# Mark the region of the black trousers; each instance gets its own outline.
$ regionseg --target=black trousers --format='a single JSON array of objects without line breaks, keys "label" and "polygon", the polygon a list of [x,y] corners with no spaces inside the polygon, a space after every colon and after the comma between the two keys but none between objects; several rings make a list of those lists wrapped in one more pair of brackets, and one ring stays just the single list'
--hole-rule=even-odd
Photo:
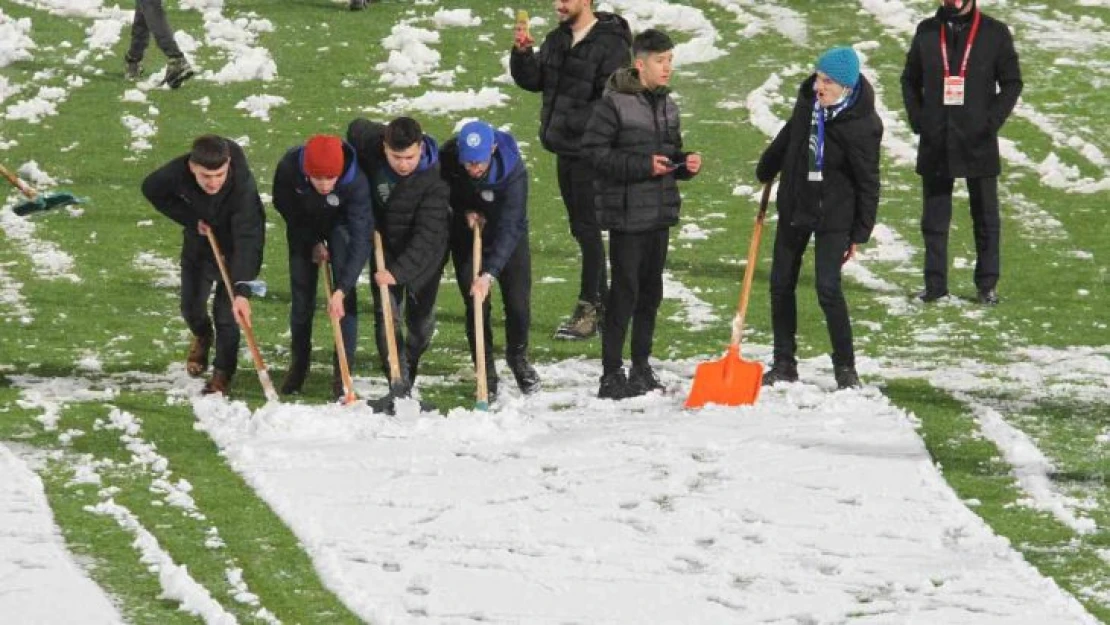
[{"label": "black trousers", "polygon": [[158,46],[168,58],[183,57],[182,53],[174,38],[174,33],[167,20],[163,6],[162,0],[136,0],[136,5],[131,33],[131,40],[127,58],[137,61],[142,59],[148,46],[152,33]]},{"label": "black trousers", "polygon": [[[306,246],[290,239],[287,232],[291,301],[291,308],[289,321],[291,337],[291,354],[294,365],[307,366],[310,357],[313,320],[317,304],[317,295],[320,267],[312,261],[312,245]],[[357,288],[344,296],[345,316],[339,321],[349,369],[354,367],[358,327]],[[347,265],[349,256],[349,231],[344,227],[336,227],[328,241],[333,279]]]},{"label": "black trousers", "polygon": [[589,160],[558,155],[557,160],[557,175],[560,192],[567,211],[571,233],[579,245],[582,259],[579,300],[595,304],[606,302],[607,286],[607,274],[604,245],[595,212],[594,170]]},{"label": "black trousers", "polygon": [[796,363],[797,308],[796,291],[803,257],[811,237],[815,238],[815,281],[818,300],[824,314],[832,348],[832,359],[834,366],[855,365],[853,337],[847,304],[842,291],[841,274],[843,256],[850,246],[849,232],[820,232],[815,235],[811,230],[796,228],[780,219],[774,245],[770,284],[775,361]]},{"label": "black trousers", "polygon": [[[528,348],[531,317],[530,305],[532,281],[530,248],[527,235],[519,243],[502,270],[497,280],[502,299],[505,327],[506,357],[526,353]],[[470,295],[473,265],[472,238],[456,233],[452,241],[452,259],[457,283],[466,307],[466,330],[472,361],[476,360],[473,299]],[[483,304],[483,320],[485,351],[487,363],[487,376],[496,377],[495,369],[489,366],[494,358],[491,319],[490,321],[491,298],[487,297]]]},{"label": "black trousers", "polygon": [[[180,310],[183,318],[194,335],[209,335],[212,331],[212,319],[215,318],[215,356],[212,366],[232,376],[237,371],[240,330],[232,312],[231,303],[216,265],[210,258],[187,258],[183,256],[181,260],[181,279]],[[211,317],[207,310],[208,299],[212,294],[214,285],[215,291]]]},{"label": "black trousers", "polygon": [[[412,285],[396,285],[389,287],[390,301],[394,325],[394,333],[402,375],[409,387],[415,382],[420,359],[429,346],[435,330],[435,305],[446,254],[443,255],[439,269],[422,284]],[[390,374],[380,287],[373,283],[371,289],[374,304],[375,338],[383,373],[388,380]]]},{"label": "black trousers", "polygon": [[[925,262],[924,273],[925,287],[930,293],[947,292],[948,239],[952,213],[952,198],[954,179],[939,177],[923,177],[923,210],[921,226],[925,247]],[[977,259],[974,272],[974,281],[978,290],[995,289],[1000,275],[1000,232],[1001,228],[998,195],[997,177],[967,178]]]},{"label": "black trousers", "polygon": [[657,313],[663,296],[663,274],[668,250],[669,228],[637,233],[610,232],[609,251],[612,274],[612,282],[602,327],[602,363],[605,374],[615,371],[623,367],[622,352],[630,322],[632,326],[631,357],[633,366],[647,364],[652,350]]}]

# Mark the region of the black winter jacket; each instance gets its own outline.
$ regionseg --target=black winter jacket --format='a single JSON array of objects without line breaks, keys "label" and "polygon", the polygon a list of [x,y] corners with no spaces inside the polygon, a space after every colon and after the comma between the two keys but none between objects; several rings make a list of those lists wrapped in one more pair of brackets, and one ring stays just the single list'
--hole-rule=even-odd
[{"label": "black winter jacket", "polygon": [[815,73],[803,82],[791,117],[762,155],[757,167],[756,177],[765,184],[782,171],[776,200],[780,218],[795,227],[822,232],[848,232],[852,243],[862,244],[869,240],[876,219],[880,188],[880,146],[884,127],[876,112],[874,91],[867,79],[861,75],[857,102],[826,123],[823,181],[808,181],[810,128],[814,104]]},{"label": "black winter jacket", "polygon": [[576,45],[571,47],[573,38],[569,24],[561,24],[547,35],[538,52],[511,50],[510,70],[516,84],[525,90],[543,93],[539,139],[547,150],[560,155],[573,157],[579,155],[579,142],[592,113],[593,105],[603,94],[606,82],[612,73],[631,64],[631,31],[626,20],[617,14],[596,12],[597,22],[588,34]]},{"label": "black winter jacket", "polygon": [[451,236],[457,247],[460,241],[471,241],[472,235],[466,220],[466,212],[476,212],[487,218],[483,237],[482,270],[497,279],[521,241],[528,237],[527,199],[528,195],[528,171],[515,140],[510,134],[495,130],[495,144],[497,148],[492,157],[490,169],[482,180],[473,180],[458,160],[457,137],[446,141],[442,151],[442,175],[451,188],[450,199],[452,214]]},{"label": "black winter jacket", "polygon": [[373,218],[368,183],[364,173],[359,169],[354,149],[344,142],[344,169],[332,192],[325,197],[316,191],[303,168],[304,146],[297,146],[287,151],[275,170],[273,185],[273,204],[285,220],[289,245],[298,247],[304,257],[310,255],[310,249],[318,243],[331,241],[337,228],[345,228],[349,231],[350,251],[343,267],[335,267],[335,288],[349,294],[355,289],[358,278],[368,261],[372,247]]},{"label": "black winter jacket", "polygon": [[915,133],[920,135],[916,169],[919,175],[958,178],[996,177],[1000,172],[998,132],[1011,113],[1023,88],[1019,62],[1010,31],[1004,24],[984,14],[969,59],[965,87],[965,102],[963,106],[944,106],[943,101],[943,66],[940,48],[940,28],[945,27],[951,75],[958,77],[971,27],[972,13],[946,24],[939,9],[937,15],[919,24],[907,55],[901,80],[903,97],[910,125]]},{"label": "black winter jacket", "polygon": [[238,283],[256,279],[261,268],[265,233],[265,217],[255,181],[241,146],[226,138],[231,154],[227,181],[216,195],[209,195],[198,184],[188,165],[189,158],[187,154],[174,159],[148,176],[142,184],[142,193],[156,209],[183,227],[182,260],[215,262],[211,247],[206,237],[197,232],[198,221],[203,220],[212,228],[225,259],[236,294],[249,297],[250,289]]},{"label": "black winter jacket", "polygon": [[[370,183],[375,224],[382,237],[386,267],[398,284],[413,287],[423,285],[430,279],[437,279],[446,259],[448,249],[449,189],[440,176],[438,146],[431,137],[425,136],[420,166],[409,176],[398,179],[387,162],[384,151],[384,125],[359,118],[353,121],[348,128],[347,140],[355,149],[359,166]],[[383,184],[386,179],[395,184],[384,206],[373,200],[375,196],[374,185]]]},{"label": "black winter jacket", "polygon": [[653,154],[665,155],[675,163],[684,164],[687,155],[682,149],[679,109],[666,88],[649,91],[644,87],[635,68],[627,68],[614,73],[608,83],[605,95],[595,109],[582,140],[583,155],[589,158],[599,175],[594,180],[596,213],[599,226],[603,229],[625,232],[642,232],[673,226],[678,222],[681,200],[676,180],[691,178],[684,166],[664,176],[653,176]]}]

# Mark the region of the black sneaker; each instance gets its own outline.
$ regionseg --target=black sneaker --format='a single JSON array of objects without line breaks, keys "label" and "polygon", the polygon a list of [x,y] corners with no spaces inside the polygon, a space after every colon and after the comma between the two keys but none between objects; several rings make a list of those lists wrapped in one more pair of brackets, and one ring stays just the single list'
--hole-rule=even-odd
[{"label": "black sneaker", "polygon": [[989,306],[994,306],[999,304],[999,298],[996,289],[992,288],[988,289],[980,289],[978,292],[977,299],[979,304]]},{"label": "black sneaker", "polygon": [[167,66],[166,73],[162,83],[167,85],[172,89],[177,89],[187,80],[195,75],[195,72],[184,57],[176,57],[169,60]]},{"label": "black sneaker", "polygon": [[292,395],[300,393],[307,376],[309,367],[307,362],[302,363],[294,362],[290,367],[285,376],[282,382],[279,390],[281,395]]},{"label": "black sneaker", "polygon": [[777,383],[790,383],[797,382],[799,378],[797,368],[796,362],[792,362],[776,360],[768,371],[764,375],[762,381],[762,386],[772,386]]},{"label": "black sneaker", "polygon": [[657,390],[661,391],[665,388],[658,378],[649,363],[641,365],[633,365],[630,369],[628,376],[628,384],[633,395],[637,396],[646,394]]},{"label": "black sneaker", "polygon": [[853,365],[843,365],[841,366],[834,366],[834,376],[839,390],[850,389],[857,389],[862,387],[859,377]]},{"label": "black sneaker", "polygon": [[517,384],[522,393],[526,395],[532,394],[540,390],[541,386],[541,381],[539,376],[535,369],[529,362],[526,355],[522,352],[520,353],[507,355],[507,362],[513,374]]},{"label": "black sneaker", "polygon": [[937,290],[925,289],[915,294],[915,299],[923,303],[931,303],[946,297],[950,294],[947,290]]},{"label": "black sneaker", "polygon": [[604,399],[621,400],[633,396],[630,386],[623,369],[604,374],[601,378],[597,397]]}]

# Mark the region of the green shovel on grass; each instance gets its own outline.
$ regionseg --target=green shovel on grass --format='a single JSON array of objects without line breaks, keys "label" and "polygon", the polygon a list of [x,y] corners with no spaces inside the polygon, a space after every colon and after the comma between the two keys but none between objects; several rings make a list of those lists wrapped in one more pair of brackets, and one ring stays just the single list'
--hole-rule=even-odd
[{"label": "green shovel on grass", "polygon": [[55,208],[80,203],[80,199],[67,192],[61,192],[42,194],[20,179],[13,173],[2,165],[0,165],[0,174],[29,200],[17,205],[12,209],[15,214],[22,216]]}]

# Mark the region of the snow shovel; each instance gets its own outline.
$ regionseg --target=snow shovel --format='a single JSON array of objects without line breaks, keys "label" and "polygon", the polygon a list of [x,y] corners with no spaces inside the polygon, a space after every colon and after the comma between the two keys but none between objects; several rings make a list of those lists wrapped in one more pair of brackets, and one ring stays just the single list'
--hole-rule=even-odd
[{"label": "snow shovel", "polygon": [[699,408],[709,403],[731,406],[754,404],[758,397],[762,385],[763,369],[761,363],[740,359],[740,344],[766,211],[768,206],[772,183],[768,182],[764,187],[759,209],[756,219],[749,250],[737,313],[733,319],[731,340],[726,355],[720,360],[702,363],[697,366],[691,392],[685,404],[685,408]]},{"label": "snow shovel", "polygon": [[[476,295],[472,295],[474,314],[475,358],[476,392],[476,400],[475,409],[479,411],[487,411],[489,406],[488,397],[488,387],[486,373],[486,361],[483,311],[484,301]],[[480,274],[480,267],[482,255],[482,247],[481,226],[475,222],[473,226],[472,283],[477,280]]]},{"label": "snow shovel", "polygon": [[[349,368],[345,346],[339,321],[329,314],[336,348],[336,354],[345,393],[342,403],[346,405],[352,405],[356,400]],[[324,276],[325,288],[329,304],[333,291],[331,265],[327,260],[320,263],[321,272]]]},{"label": "snow shovel", "polygon": [[13,207],[13,212],[21,217],[32,213],[44,211],[63,206],[81,203],[80,199],[69,193],[65,192],[42,194],[20,179],[4,166],[0,165],[0,175],[21,192],[29,200]]},{"label": "snow shovel", "polygon": [[[278,402],[279,398],[271,380],[259,349],[251,325],[240,324],[241,329],[245,335],[265,397],[270,402]],[[235,295],[232,282],[229,276],[223,256],[213,231],[210,228],[207,235],[229,298],[233,306]]]},{"label": "snow shovel", "polygon": [[[408,393],[401,374],[394,327],[392,300],[388,285],[379,285],[379,289],[387,350],[387,356],[390,373],[390,398],[406,397]],[[374,236],[374,248],[376,265],[379,270],[385,270],[384,252],[380,233],[375,229]]]}]

